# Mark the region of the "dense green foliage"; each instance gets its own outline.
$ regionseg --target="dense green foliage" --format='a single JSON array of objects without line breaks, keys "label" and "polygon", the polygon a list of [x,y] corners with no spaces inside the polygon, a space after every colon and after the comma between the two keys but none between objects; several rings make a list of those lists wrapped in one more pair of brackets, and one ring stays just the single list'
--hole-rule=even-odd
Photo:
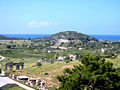
[{"label": "dense green foliage", "polygon": [[120,80],[119,82],[120,78],[119,73],[113,68],[113,64],[110,62],[105,62],[105,59],[101,58],[98,56],[94,56],[84,55],[81,60],[82,64],[83,65],[76,66],[72,69],[68,69],[68,68],[64,70],[64,75],[56,77],[58,78],[58,79],[61,83],[59,88],[57,89],[60,90],[82,90],[86,88],[87,89],[93,90],[97,89],[104,90],[108,90],[112,89],[116,90],[120,89]]}]

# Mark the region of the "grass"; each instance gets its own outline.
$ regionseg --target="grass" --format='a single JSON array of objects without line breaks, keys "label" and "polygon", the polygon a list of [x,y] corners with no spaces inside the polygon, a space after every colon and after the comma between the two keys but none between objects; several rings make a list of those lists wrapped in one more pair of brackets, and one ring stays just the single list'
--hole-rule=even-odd
[{"label": "grass", "polygon": [[39,73],[45,72],[49,72],[50,73],[55,70],[60,71],[62,67],[63,70],[65,65],[67,67],[68,66],[69,67],[71,65],[78,65],[79,63],[79,61],[77,60],[75,61],[71,61],[70,63],[60,62],[56,62],[51,64],[49,63],[43,63],[42,66],[36,66],[36,63],[32,64],[33,65],[26,64],[26,68],[25,66],[24,72],[28,72],[33,73],[39,76],[41,74]]},{"label": "grass", "polygon": [[115,69],[120,68],[120,58],[114,59],[107,58],[106,61],[109,61],[113,63],[114,68],[117,68]]},{"label": "grass", "polygon": [[[72,61],[68,63],[64,62],[56,62],[51,64],[49,63],[42,63],[42,66],[36,66],[36,63],[34,63],[28,64],[30,63],[26,64],[25,65],[24,70],[22,71],[11,72],[17,75],[26,75],[30,77],[36,78],[40,78],[46,81],[47,82],[46,86],[49,87],[53,87],[51,86],[56,85],[57,87],[58,83],[56,76],[57,78],[57,76],[62,74],[64,69],[67,68],[71,68],[75,65],[79,65],[80,64],[79,60],[74,60],[76,61]],[[48,75],[45,75],[45,73],[48,73]]]},{"label": "grass", "polygon": [[27,90],[19,86],[13,86],[9,88],[5,88],[4,90]]}]

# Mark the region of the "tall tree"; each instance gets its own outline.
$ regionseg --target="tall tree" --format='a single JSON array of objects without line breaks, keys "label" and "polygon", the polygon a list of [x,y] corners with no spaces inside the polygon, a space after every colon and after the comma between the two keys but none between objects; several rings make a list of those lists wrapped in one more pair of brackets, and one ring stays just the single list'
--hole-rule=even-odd
[{"label": "tall tree", "polygon": [[82,90],[86,88],[88,90],[88,89],[93,90],[97,89],[102,90],[108,90],[112,89],[116,90],[120,89],[120,77],[119,72],[118,72],[113,68],[113,64],[110,62],[106,62],[105,59],[102,58],[98,56],[94,56],[84,55],[81,60],[81,61],[83,63],[78,66],[74,66],[73,70],[68,68],[64,70],[64,75],[56,77],[59,78],[57,79],[61,82],[60,84],[60,88],[59,86],[58,90]]}]

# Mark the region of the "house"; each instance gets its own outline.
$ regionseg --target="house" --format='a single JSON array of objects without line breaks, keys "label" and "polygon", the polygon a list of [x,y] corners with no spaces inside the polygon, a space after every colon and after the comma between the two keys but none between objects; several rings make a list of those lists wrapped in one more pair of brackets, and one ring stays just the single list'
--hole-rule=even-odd
[{"label": "house", "polygon": [[57,56],[57,61],[64,61],[66,57],[64,56],[65,57],[60,56],[58,58]]},{"label": "house", "polygon": [[48,53],[51,53],[50,49],[49,51],[48,49]]},{"label": "house", "polygon": [[76,60],[77,56],[78,55],[69,54],[69,58],[72,60]]},{"label": "house", "polygon": [[108,50],[105,48],[101,48],[101,52],[103,53]]},{"label": "house", "polygon": [[58,48],[63,50],[67,50],[67,48],[65,47],[58,47]]},{"label": "house", "polygon": [[82,50],[82,48],[79,48],[79,50]]}]

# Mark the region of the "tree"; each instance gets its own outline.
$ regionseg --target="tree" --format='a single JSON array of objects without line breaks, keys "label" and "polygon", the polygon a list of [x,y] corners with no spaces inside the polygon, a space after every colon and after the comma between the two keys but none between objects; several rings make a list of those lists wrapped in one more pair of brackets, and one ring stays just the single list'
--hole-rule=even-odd
[{"label": "tree", "polygon": [[2,69],[0,67],[0,75],[2,73]]},{"label": "tree", "polygon": [[104,59],[99,56],[95,56],[83,55],[82,59],[81,60],[82,64],[81,64],[78,66],[74,66],[73,70],[68,68],[64,70],[64,75],[56,77],[58,78],[58,79],[61,83],[59,88],[57,89],[60,90],[84,90],[86,87],[86,90],[93,90],[97,89],[104,90],[108,90],[112,89],[116,90],[120,89],[120,77],[119,72],[118,72],[113,68],[113,64],[110,62],[106,62],[105,59]]},{"label": "tree", "polygon": [[42,66],[42,63],[41,62],[37,62],[36,66],[37,65],[38,66]]},{"label": "tree", "polygon": [[7,45],[7,48],[10,49],[11,49],[12,46],[11,45]]}]

